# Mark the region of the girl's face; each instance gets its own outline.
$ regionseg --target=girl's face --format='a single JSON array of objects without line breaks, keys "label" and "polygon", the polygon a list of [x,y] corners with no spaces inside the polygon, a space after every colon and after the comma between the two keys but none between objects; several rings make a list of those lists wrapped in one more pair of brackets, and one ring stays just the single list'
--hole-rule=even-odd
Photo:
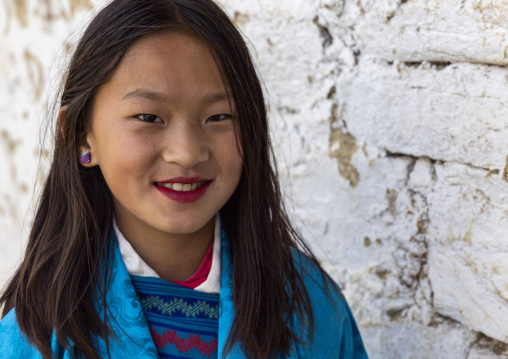
[{"label": "girl's face", "polygon": [[86,139],[91,153],[91,166],[98,164],[115,199],[116,218],[128,224],[129,230],[148,235],[154,232],[179,235],[191,235],[210,226],[215,215],[228,200],[238,185],[242,170],[242,161],[237,142],[235,109],[231,108],[226,89],[217,66],[206,44],[195,35],[179,32],[167,32],[146,36],[133,44],[109,79],[98,91],[93,108],[92,125]]}]

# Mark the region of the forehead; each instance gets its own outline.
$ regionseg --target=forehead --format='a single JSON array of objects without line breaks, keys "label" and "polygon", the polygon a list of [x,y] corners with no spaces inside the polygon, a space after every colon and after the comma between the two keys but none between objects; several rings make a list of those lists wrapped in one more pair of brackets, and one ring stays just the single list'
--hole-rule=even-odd
[{"label": "forehead", "polygon": [[104,87],[105,90],[118,91],[119,95],[130,92],[139,88],[146,88],[156,92],[164,93],[175,99],[184,95],[225,91],[223,79],[212,53],[203,40],[193,33],[177,31],[168,31],[145,36],[132,44]]}]

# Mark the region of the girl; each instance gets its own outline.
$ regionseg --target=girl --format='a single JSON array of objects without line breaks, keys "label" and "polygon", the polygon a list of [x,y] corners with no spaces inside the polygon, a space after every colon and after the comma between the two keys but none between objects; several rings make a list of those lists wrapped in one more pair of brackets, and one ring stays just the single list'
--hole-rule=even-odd
[{"label": "girl", "polygon": [[205,356],[221,358],[367,358],[361,339],[348,305],[334,282],[326,275],[290,223],[282,207],[278,182],[273,168],[263,93],[244,41],[224,12],[210,0],[115,0],[97,15],[85,32],[71,60],[61,98],[61,109],[56,124],[53,160],[36,213],[24,259],[1,298],[5,306],[0,328],[0,358],[199,358]]}]

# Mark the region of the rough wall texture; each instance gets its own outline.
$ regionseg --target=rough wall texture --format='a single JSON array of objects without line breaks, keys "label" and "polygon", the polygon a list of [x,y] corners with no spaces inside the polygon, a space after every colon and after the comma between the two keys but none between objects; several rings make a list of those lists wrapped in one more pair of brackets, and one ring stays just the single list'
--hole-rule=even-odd
[{"label": "rough wall texture", "polygon": [[[272,131],[288,207],[327,270],[340,283],[358,321],[371,358],[445,358],[449,359],[508,358],[508,252],[503,240],[508,229],[508,142],[507,110],[508,60],[508,0],[439,1],[435,0],[221,0],[225,7],[252,43],[257,63],[266,85],[272,119]],[[41,110],[40,101],[51,95],[51,84],[47,84],[49,67],[61,71],[60,59],[73,48],[67,34],[105,2],[101,0],[6,0],[0,4],[0,165],[0,281],[5,280],[17,262],[30,218],[26,213],[33,193],[38,155],[36,141]]]},{"label": "rough wall texture", "polygon": [[28,209],[34,197],[35,189],[34,184],[43,178],[44,168],[37,173],[39,158],[46,165],[47,153],[40,155],[39,132],[45,132],[45,128],[41,128],[45,104],[52,96],[59,80],[49,81],[58,73],[62,73],[67,56],[72,50],[73,37],[72,32],[90,16],[94,2],[90,0],[1,0],[0,6],[0,204],[0,286],[11,275],[20,258],[32,217],[32,213]]}]

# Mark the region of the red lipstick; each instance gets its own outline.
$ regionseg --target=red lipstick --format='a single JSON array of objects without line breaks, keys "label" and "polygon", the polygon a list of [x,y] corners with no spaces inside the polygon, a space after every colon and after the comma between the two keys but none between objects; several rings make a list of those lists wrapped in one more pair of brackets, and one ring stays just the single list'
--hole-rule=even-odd
[{"label": "red lipstick", "polygon": [[196,177],[188,178],[190,177],[178,177],[167,180],[154,182],[154,187],[165,196],[179,203],[193,203],[200,199],[206,192],[212,182],[212,180],[206,178]]}]

